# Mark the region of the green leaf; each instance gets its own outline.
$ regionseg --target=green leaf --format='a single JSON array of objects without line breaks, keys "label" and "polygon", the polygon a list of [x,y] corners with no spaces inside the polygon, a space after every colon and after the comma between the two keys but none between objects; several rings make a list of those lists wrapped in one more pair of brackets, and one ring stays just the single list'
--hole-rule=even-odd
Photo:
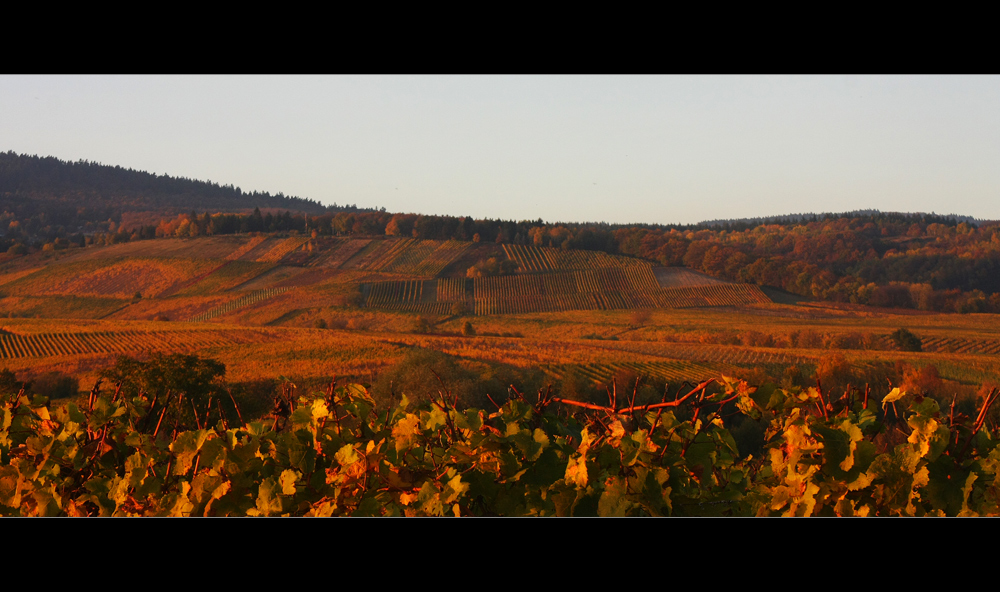
[{"label": "green leaf", "polygon": [[441,427],[446,425],[447,421],[447,414],[436,406],[433,406],[430,412],[426,415],[426,419],[424,425],[424,429],[428,431],[434,431]]},{"label": "green leaf", "polygon": [[191,470],[195,456],[210,434],[214,434],[214,431],[208,430],[196,430],[194,431],[184,432],[180,433],[175,441],[171,444],[170,449],[177,461],[174,465],[172,474],[178,476],[182,476]]},{"label": "green leaf", "polygon": [[266,516],[281,513],[282,509],[281,498],[277,495],[281,488],[274,478],[270,477],[263,480],[260,484],[256,504],[256,508],[260,515]]},{"label": "green leaf", "polygon": [[597,511],[598,515],[603,517],[612,516],[626,516],[638,506],[627,498],[628,487],[625,479],[616,476],[611,478],[605,485],[605,487],[599,498]]}]

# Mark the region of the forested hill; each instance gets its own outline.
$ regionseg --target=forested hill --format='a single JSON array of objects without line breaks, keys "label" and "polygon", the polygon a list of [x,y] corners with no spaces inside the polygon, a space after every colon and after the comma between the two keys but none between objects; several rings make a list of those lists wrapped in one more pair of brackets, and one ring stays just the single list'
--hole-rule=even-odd
[{"label": "forested hill", "polygon": [[18,219],[26,220],[44,213],[48,223],[68,227],[79,227],[90,221],[120,220],[124,212],[160,212],[172,214],[194,210],[221,212],[249,212],[255,208],[288,210],[292,212],[315,215],[346,208],[329,208],[313,200],[258,192],[247,193],[234,186],[150,173],[85,161],[67,162],[56,158],[20,155],[11,151],[0,154],[0,211],[12,212]]},{"label": "forested hill", "polygon": [[952,214],[944,215],[919,213],[882,212],[875,209],[868,209],[839,213],[824,213],[820,214],[810,213],[790,214],[738,219],[719,219],[703,221],[698,225],[703,227],[716,228],[722,227],[728,230],[745,230],[765,225],[795,225],[834,219],[849,218],[864,218],[876,222],[920,222],[924,224],[941,223],[965,223],[972,226],[977,226],[990,221],[977,219],[971,216]]}]

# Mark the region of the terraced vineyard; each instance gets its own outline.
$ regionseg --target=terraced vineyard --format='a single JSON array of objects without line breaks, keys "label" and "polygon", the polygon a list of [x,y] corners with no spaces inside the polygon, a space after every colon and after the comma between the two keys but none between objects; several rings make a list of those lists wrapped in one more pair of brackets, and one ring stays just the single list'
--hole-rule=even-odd
[{"label": "terraced vineyard", "polygon": [[519,267],[519,271],[526,272],[544,272],[555,271],[556,265],[547,253],[552,249],[544,249],[539,247],[503,244],[504,251],[508,258],[516,262]]},{"label": "terraced vineyard", "polygon": [[[602,310],[648,308],[681,308],[715,306],[733,306],[771,302],[757,286],[730,283],[692,272],[655,270],[649,262],[600,252],[576,251],[520,245],[503,244],[503,254],[518,265],[515,275],[476,278],[472,280],[471,306],[476,315],[511,314],[581,310]],[[371,245],[356,257],[358,268],[400,273],[427,275],[438,273],[468,248],[468,243],[424,241],[401,239],[390,245]],[[369,284],[364,287],[368,307],[398,310],[431,310],[430,303],[469,301],[464,284],[458,284],[457,278],[440,278],[436,293],[424,288],[419,299],[415,300],[411,292],[401,289],[394,282]]]},{"label": "terraced vineyard", "polygon": [[376,307],[394,303],[417,303],[423,300],[425,281],[421,280],[408,280],[399,282],[381,282],[372,285],[368,298],[369,305]]}]

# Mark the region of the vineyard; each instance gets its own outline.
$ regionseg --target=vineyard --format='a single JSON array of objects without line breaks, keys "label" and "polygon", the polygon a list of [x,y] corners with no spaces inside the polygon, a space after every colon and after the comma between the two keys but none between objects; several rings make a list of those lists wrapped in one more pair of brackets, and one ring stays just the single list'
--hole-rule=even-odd
[{"label": "vineyard", "polygon": [[0,358],[8,359],[30,357],[66,356],[100,353],[132,353],[150,351],[188,351],[212,347],[230,346],[236,344],[271,340],[274,336],[264,333],[245,331],[193,330],[157,331],[125,330],[115,331],[61,333],[46,333],[22,335],[14,334],[0,334]]},{"label": "vineyard", "polygon": [[[467,302],[476,315],[516,314],[578,310],[602,310],[648,308],[679,308],[717,306],[734,306],[769,303],[770,299],[756,286],[729,283],[692,272],[654,269],[648,262],[599,252],[569,251],[558,249],[503,244],[503,255],[517,264],[517,273],[512,275],[471,279],[471,297],[459,278],[440,278],[436,293],[425,288],[416,301],[412,292],[400,289],[397,282],[375,283],[364,286],[367,306],[374,308],[428,312],[447,309],[436,304],[451,302]],[[358,268],[421,275],[432,275],[441,271],[467,248],[467,244],[451,241],[437,246],[434,241],[402,239],[389,246],[370,247],[359,255]]]},{"label": "vineyard", "polygon": [[64,295],[130,298],[137,293],[155,297],[190,278],[217,267],[212,262],[205,260],[155,259],[112,259],[83,261],[65,264],[55,264],[23,276],[5,286],[5,292],[18,295]]}]

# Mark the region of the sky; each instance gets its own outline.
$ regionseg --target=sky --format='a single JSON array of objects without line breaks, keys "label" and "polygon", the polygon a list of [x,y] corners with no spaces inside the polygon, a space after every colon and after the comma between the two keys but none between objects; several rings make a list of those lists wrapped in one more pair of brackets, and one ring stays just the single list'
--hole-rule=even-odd
[{"label": "sky", "polygon": [[814,212],[839,212],[872,208],[884,211],[952,213],[1000,220],[1000,76],[0,76],[0,151],[95,162],[313,199],[325,204],[353,204],[400,212],[555,222],[670,223]]}]

